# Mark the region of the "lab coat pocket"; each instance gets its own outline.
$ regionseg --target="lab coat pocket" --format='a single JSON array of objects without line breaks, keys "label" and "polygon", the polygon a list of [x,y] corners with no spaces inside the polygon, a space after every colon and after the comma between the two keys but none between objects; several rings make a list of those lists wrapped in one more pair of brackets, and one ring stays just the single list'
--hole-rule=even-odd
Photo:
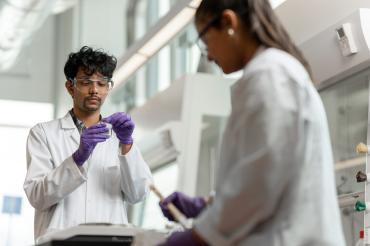
[{"label": "lab coat pocket", "polygon": [[114,200],[118,200],[123,199],[121,189],[121,181],[120,166],[118,165],[113,165],[109,166],[105,166],[104,169],[104,184],[105,194],[107,198],[107,199]]}]

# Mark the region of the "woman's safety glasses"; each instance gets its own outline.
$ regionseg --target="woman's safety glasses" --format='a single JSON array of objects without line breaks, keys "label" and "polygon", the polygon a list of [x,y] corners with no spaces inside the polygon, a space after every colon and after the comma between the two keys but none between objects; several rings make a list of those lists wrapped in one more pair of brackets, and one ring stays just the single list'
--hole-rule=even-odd
[{"label": "woman's safety glasses", "polygon": [[198,37],[196,41],[196,43],[200,50],[202,55],[206,57],[208,56],[208,48],[207,46],[202,39],[203,36],[207,33],[209,29],[217,24],[220,20],[221,16],[219,15],[217,15],[208,22],[205,26],[201,32],[200,30]]}]

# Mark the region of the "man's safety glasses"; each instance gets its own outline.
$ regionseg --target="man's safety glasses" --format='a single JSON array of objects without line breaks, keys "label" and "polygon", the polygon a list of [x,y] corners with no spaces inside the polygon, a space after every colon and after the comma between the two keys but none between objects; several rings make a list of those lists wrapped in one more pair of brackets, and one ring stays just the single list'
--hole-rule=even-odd
[{"label": "man's safety glasses", "polygon": [[92,85],[95,85],[98,90],[103,91],[108,91],[112,89],[114,84],[114,82],[110,79],[112,78],[104,77],[95,80],[88,78],[90,77],[83,77],[81,78],[71,78],[69,79],[73,84],[76,88],[82,91],[88,91]]}]

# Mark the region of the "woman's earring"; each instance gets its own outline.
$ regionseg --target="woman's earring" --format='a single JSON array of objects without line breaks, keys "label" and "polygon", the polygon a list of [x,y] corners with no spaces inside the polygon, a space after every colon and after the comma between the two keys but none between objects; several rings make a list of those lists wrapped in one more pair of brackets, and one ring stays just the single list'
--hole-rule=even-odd
[{"label": "woman's earring", "polygon": [[229,28],[227,31],[227,32],[229,36],[233,36],[235,32],[232,28]]}]

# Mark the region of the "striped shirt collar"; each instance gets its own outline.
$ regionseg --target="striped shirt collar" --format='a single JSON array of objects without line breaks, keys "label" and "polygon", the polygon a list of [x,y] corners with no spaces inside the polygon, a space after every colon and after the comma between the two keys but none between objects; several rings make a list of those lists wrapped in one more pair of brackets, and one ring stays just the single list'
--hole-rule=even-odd
[{"label": "striped shirt collar", "polygon": [[[72,108],[69,112],[73,120],[73,121],[79,132],[81,134],[84,129],[86,129],[86,127],[84,123],[81,120],[80,121],[74,113]],[[99,120],[103,119],[102,118],[101,114],[99,117]]]}]

